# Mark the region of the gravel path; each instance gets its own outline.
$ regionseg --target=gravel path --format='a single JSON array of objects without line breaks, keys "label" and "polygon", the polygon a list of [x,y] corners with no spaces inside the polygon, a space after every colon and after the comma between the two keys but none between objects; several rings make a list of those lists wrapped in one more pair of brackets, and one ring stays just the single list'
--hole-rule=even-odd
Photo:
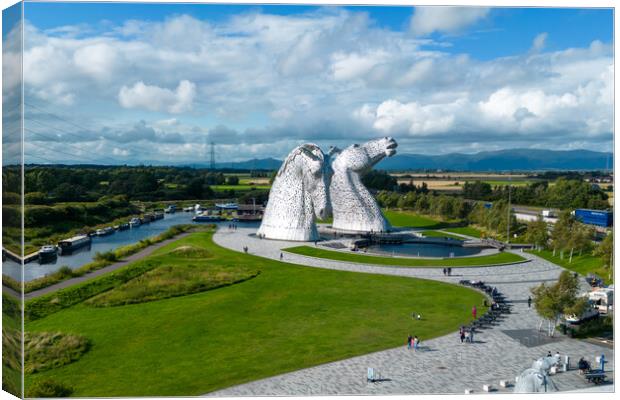
[{"label": "gravel path", "polygon": [[[135,261],[150,255],[155,251],[172,242],[180,239],[190,234],[190,232],[186,232],[148,247],[134,254],[127,257],[123,260],[112,264],[108,266],[81,276],[62,281],[53,285],[34,291],[25,294],[25,300],[31,299],[71,286],[119,269],[134,261]],[[10,288],[3,286],[3,292],[9,293],[19,297],[19,293]]]},{"label": "gravel path", "polygon": [[[220,229],[214,236],[214,241],[219,245],[238,251],[247,245],[251,254],[278,260],[282,253],[286,262],[312,267],[430,279],[453,283],[463,279],[479,279],[493,285],[513,303],[513,312],[501,320],[498,325],[479,331],[473,344],[461,343],[456,333],[426,341],[422,338],[422,349],[417,352],[409,351],[404,346],[309,368],[212,392],[207,396],[306,395],[449,393],[464,393],[465,388],[481,393],[483,384],[492,384],[500,393],[513,390],[497,388],[500,379],[514,382],[515,376],[530,366],[533,360],[543,356],[549,351],[569,355],[573,366],[582,355],[592,361],[603,353],[609,362],[605,369],[613,370],[613,349],[582,341],[560,336],[550,339],[536,330],[540,321],[535,311],[527,306],[528,289],[542,282],[554,282],[562,271],[560,267],[527,253],[518,253],[531,261],[525,263],[495,267],[455,268],[451,277],[444,276],[440,268],[402,268],[333,261],[283,252],[283,248],[292,246],[291,242],[260,240],[253,236],[255,228],[240,228],[235,231]],[[560,390],[575,390],[591,387],[573,370],[551,377]],[[366,383],[366,371],[369,366],[375,368],[385,380],[377,383]],[[403,331],[403,343],[407,333]]]}]

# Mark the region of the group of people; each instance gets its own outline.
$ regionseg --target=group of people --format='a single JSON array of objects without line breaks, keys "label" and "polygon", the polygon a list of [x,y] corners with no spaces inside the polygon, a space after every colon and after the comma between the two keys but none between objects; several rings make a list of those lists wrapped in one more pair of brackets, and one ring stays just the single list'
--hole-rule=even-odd
[{"label": "group of people", "polygon": [[237,230],[237,224],[232,223],[228,225],[228,229],[231,230]]},{"label": "group of people", "polygon": [[443,272],[444,276],[451,276],[451,274],[452,268],[450,267],[446,268],[443,268]]},{"label": "group of people", "polygon": [[459,330],[459,336],[462,344],[464,342],[470,343],[474,343],[474,328],[472,327],[468,329],[464,326],[461,326]]},{"label": "group of people", "polygon": [[412,349],[413,347],[414,351],[417,351],[419,349],[420,343],[420,339],[416,336],[412,336],[410,333],[407,339],[407,345],[408,349]]},{"label": "group of people", "polygon": [[243,249],[244,253],[246,253],[247,255],[249,248],[248,250],[248,246],[244,246]]}]

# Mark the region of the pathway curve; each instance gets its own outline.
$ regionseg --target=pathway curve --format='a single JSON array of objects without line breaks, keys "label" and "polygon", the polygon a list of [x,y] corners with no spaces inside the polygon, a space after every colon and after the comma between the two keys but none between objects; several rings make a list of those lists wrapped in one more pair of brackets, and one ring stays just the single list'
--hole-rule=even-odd
[{"label": "pathway curve", "polygon": [[[613,371],[613,350],[583,341],[561,337],[550,339],[536,332],[540,320],[534,310],[528,308],[527,303],[530,288],[544,282],[554,282],[562,271],[560,267],[527,253],[518,253],[531,261],[526,263],[494,267],[454,268],[452,277],[444,277],[441,268],[406,268],[378,266],[321,259],[283,252],[282,248],[291,247],[291,242],[261,240],[253,236],[255,228],[243,228],[233,231],[222,228],[214,235],[214,241],[221,246],[240,251],[247,245],[250,254],[278,260],[282,252],[286,262],[312,267],[430,279],[458,284],[461,279],[479,279],[493,285],[513,303],[513,311],[496,326],[479,331],[473,344],[462,344],[455,333],[426,341],[422,338],[423,349],[417,352],[409,351],[404,346],[313,367],[212,392],[207,396],[314,395],[444,393],[462,393],[468,388],[481,393],[483,383],[498,386],[499,380],[514,380],[517,375],[530,366],[533,360],[546,355],[548,351],[569,355],[574,366],[581,355],[591,360],[602,354],[611,362],[605,366]],[[561,390],[583,389],[591,386],[575,371],[557,374],[552,378]],[[379,383],[366,383],[366,371],[368,367],[374,367],[386,380]]]},{"label": "pathway curve", "polygon": [[[78,284],[83,282],[119,269],[130,263],[150,255],[155,251],[166,245],[189,235],[192,232],[184,232],[174,237],[152,245],[147,247],[132,255],[128,256],[124,259],[108,266],[88,273],[82,276],[65,280],[44,288],[30,292],[25,294],[24,298],[27,300],[45,295],[46,294],[74,285]],[[3,286],[3,292],[12,294],[19,298],[19,293],[10,288]]]}]

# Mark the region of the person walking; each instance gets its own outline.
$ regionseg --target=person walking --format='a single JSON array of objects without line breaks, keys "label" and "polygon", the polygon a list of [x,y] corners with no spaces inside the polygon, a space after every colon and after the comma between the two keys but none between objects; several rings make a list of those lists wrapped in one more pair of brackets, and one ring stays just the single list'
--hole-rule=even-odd
[{"label": "person walking", "polygon": [[410,350],[412,346],[412,344],[413,338],[411,334],[409,334],[407,340],[407,348]]},{"label": "person walking", "polygon": [[531,296],[528,296],[527,302],[528,306],[528,308],[531,308],[531,305],[532,301]]},{"label": "person walking", "polygon": [[414,347],[414,351],[417,351],[419,347],[420,341],[418,337],[416,336],[414,336],[414,341],[413,339]]},{"label": "person walking", "polygon": [[474,320],[476,319],[477,315],[477,309],[475,305],[474,305],[472,309],[472,316]]},{"label": "person walking", "polygon": [[281,251],[280,256],[280,261],[284,260],[283,259],[283,254]]},{"label": "person walking", "polygon": [[445,268],[443,268],[443,275],[445,276],[447,273],[447,269]]},{"label": "person walking", "polygon": [[463,343],[465,339],[465,330],[463,326],[461,326],[460,331],[459,331],[461,343]]},{"label": "person walking", "polygon": [[451,272],[452,268],[450,266],[447,270],[448,274],[448,276],[451,276]]}]

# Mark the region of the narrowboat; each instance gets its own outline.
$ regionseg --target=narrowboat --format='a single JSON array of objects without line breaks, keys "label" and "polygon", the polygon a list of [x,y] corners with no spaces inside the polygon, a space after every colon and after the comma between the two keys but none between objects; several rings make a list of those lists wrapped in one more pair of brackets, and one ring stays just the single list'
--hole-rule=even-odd
[{"label": "narrowboat", "polygon": [[140,226],[141,224],[141,220],[139,218],[135,217],[130,220],[129,224],[131,228]]},{"label": "narrowboat", "polygon": [[74,251],[80,248],[91,245],[92,239],[87,235],[79,235],[74,237],[57,242],[60,249],[60,254],[62,255],[69,254]]}]

